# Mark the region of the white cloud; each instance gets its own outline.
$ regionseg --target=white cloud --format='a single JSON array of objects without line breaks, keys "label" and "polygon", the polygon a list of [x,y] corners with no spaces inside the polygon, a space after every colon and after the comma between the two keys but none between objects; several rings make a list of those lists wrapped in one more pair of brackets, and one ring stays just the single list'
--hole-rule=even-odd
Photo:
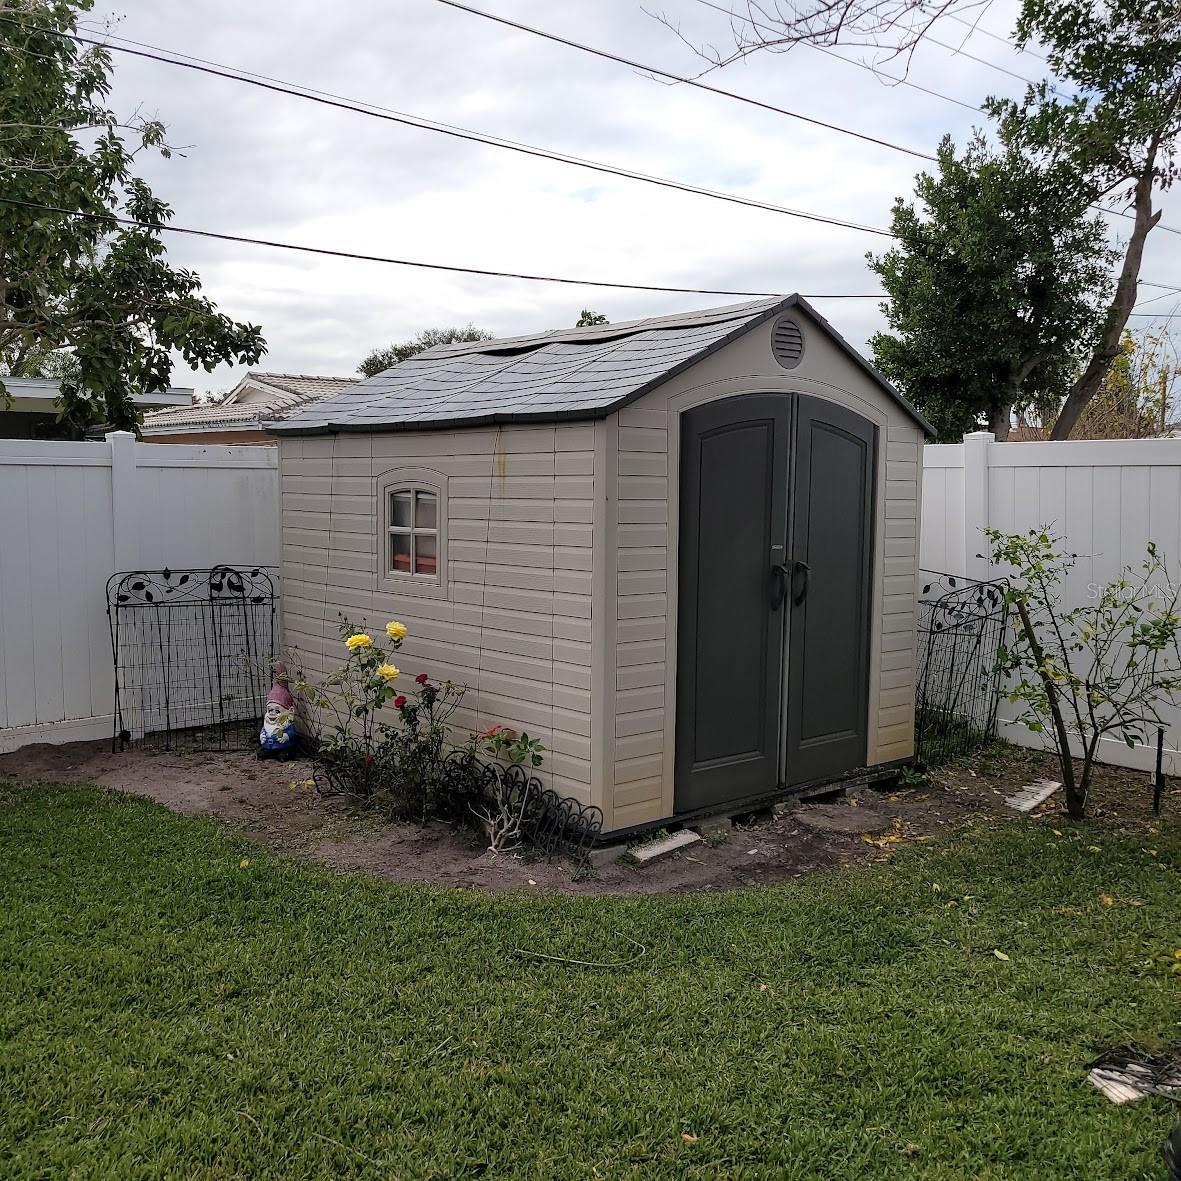
[{"label": "white cloud", "polygon": [[[175,206],[177,224],[344,250],[495,269],[674,285],[815,293],[876,291],[864,252],[884,248],[887,240],[589,172],[332,109],[214,77],[117,54],[115,103],[124,110],[141,103],[168,123],[172,142],[191,146],[184,157],[144,164],[156,191]],[[208,1],[193,5],[127,0],[119,35],[499,136],[831,216],[884,227],[894,197],[910,193],[920,160],[685,87],[666,85],[621,67],[424,0],[360,0],[328,7],[305,0]],[[728,302],[726,297],[611,291],[446,274],[169,236],[170,257],[202,274],[205,290],[229,315],[261,323],[270,345],[266,368],[348,374],[369,349],[429,327],[469,322],[506,334],[571,324],[585,305],[617,319]],[[883,86],[872,74],[803,47],[785,55],[757,55],[709,78],[717,85],[929,152],[945,131],[962,141],[980,116],[907,88]],[[559,7],[536,0],[485,0],[490,10],[682,73],[700,71],[703,62],[632,0]],[[974,102],[991,93],[1018,93],[1022,84],[935,47],[924,47],[912,63],[913,80]],[[821,302],[821,311],[858,347],[883,323],[874,300]],[[728,22],[705,7],[686,3],[679,14],[687,38],[726,45]],[[1144,274],[1169,283],[1181,262],[1181,237],[1157,233],[1150,243]],[[978,37],[969,46],[979,55],[1023,71],[1039,65]],[[222,389],[236,380],[229,370],[191,376],[178,368],[175,382]],[[989,27],[1005,31],[1013,2],[989,10]],[[1181,224],[1181,202],[1171,197],[1165,215]]]}]

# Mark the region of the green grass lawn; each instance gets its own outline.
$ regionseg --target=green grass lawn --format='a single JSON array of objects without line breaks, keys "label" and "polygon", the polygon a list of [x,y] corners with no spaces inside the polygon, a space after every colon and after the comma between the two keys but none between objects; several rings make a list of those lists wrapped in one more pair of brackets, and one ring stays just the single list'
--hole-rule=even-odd
[{"label": "green grass lawn", "polygon": [[[1158,1099],[1116,1109],[1083,1083],[1083,1065],[1096,1047],[1136,1037],[1181,1037],[1181,981],[1144,966],[1150,955],[1181,947],[1181,837],[1174,831],[1144,840],[1014,822],[949,844],[900,850],[891,863],[736,894],[612,899],[490,895],[394,886],[274,857],[226,836],[211,822],[178,818],[151,803],[88,789],[0,791],[0,1177],[7,1178],[577,1178],[1155,1178],[1172,1111]],[[528,959],[515,949],[590,960],[625,961],[637,953],[631,939],[647,948],[635,963],[606,971]]]}]

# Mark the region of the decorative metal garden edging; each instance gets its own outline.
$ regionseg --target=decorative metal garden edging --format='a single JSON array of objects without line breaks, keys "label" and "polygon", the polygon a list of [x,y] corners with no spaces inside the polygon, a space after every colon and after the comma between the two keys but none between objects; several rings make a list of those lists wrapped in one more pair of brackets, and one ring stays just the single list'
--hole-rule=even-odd
[{"label": "decorative metal garden edging", "polygon": [[[602,834],[603,810],[545,788],[539,778],[521,765],[484,762],[469,750],[455,750],[444,758],[439,781],[439,796],[447,803],[450,820],[468,820],[476,806],[492,800],[500,801],[518,821],[519,840],[550,857],[562,853],[572,858],[578,867],[585,863],[596,840]],[[317,758],[313,768],[313,782],[322,796],[342,795],[369,800],[380,793],[389,771],[380,760],[353,766],[335,764],[331,758]]]},{"label": "decorative metal garden edging", "polygon": [[270,668],[275,648],[275,600],[272,580],[264,570],[221,566],[205,569],[118,572],[107,581],[107,606],[115,673],[114,750],[134,744],[143,748],[203,750],[249,749],[257,744],[258,729],[271,679]]},{"label": "decorative metal garden edging", "polygon": [[1008,607],[1005,580],[977,581],[936,573],[924,584],[917,611],[918,671],[915,750],[916,759],[929,767],[969,753],[994,737],[1001,679],[996,663],[998,649],[1004,641]]}]

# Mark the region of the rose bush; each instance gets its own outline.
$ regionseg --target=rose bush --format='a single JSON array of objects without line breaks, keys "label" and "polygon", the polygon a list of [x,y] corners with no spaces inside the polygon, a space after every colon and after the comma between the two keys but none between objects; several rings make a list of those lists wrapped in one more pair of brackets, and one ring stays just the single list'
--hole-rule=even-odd
[{"label": "rose bush", "polygon": [[[405,624],[390,620],[383,629],[384,642],[342,617],[339,630],[345,652],[345,663],[316,682],[298,671],[291,687],[303,705],[302,720],[316,752],[316,784],[323,793],[346,794],[375,804],[395,815],[421,820],[437,817],[459,822],[477,816],[488,831],[494,848],[502,847],[520,833],[520,792],[504,790],[504,784],[520,780],[525,768],[534,769],[542,765],[544,748],[538,740],[499,724],[472,736],[457,750],[450,742],[450,720],[464,698],[465,686],[451,681],[434,682],[422,671],[405,690],[399,690],[400,671],[392,659],[408,633]],[[502,771],[515,768],[517,773],[506,778]],[[299,669],[298,654],[293,654],[292,665]]]}]

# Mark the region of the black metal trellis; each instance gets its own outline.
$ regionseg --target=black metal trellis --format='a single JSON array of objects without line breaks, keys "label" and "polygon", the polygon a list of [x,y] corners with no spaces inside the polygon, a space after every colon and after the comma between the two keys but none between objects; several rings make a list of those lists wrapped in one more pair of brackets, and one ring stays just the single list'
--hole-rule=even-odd
[{"label": "black metal trellis", "polygon": [[220,566],[209,569],[120,572],[107,581],[107,605],[115,672],[115,713],[112,749],[217,750],[244,749],[257,745],[259,726],[271,681],[270,666],[275,648],[275,600],[272,580],[264,570]]},{"label": "black metal trellis", "polygon": [[948,575],[926,574],[918,607],[918,681],[916,699],[916,759],[929,767],[973,752],[994,737],[1001,677],[996,666],[997,651],[1004,641],[1007,613],[1006,584],[1002,581],[974,581]]}]

